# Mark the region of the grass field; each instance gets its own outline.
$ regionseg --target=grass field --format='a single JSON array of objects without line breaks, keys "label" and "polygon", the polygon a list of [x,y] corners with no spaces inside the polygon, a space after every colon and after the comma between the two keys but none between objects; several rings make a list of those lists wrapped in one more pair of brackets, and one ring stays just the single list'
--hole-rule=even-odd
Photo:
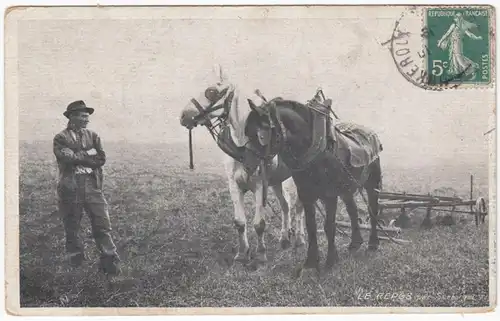
[{"label": "grass field", "polygon": [[[269,211],[267,228],[268,264],[257,269],[242,266],[231,262],[237,247],[237,233],[232,225],[233,213],[219,152],[196,145],[195,158],[195,171],[188,171],[187,147],[179,145],[148,146],[106,143],[108,162],[105,167],[105,192],[109,205],[114,237],[123,262],[123,276],[108,284],[97,272],[97,253],[91,236],[88,216],[82,221],[82,233],[90,259],[80,270],[71,270],[64,260],[64,232],[58,215],[55,195],[56,165],[51,149],[51,142],[21,143],[20,150],[20,252],[21,307],[81,306],[102,307],[130,306],[153,307],[341,306],[488,306],[488,221],[477,229],[470,215],[456,215],[456,225],[446,226],[436,224],[429,231],[418,227],[424,215],[414,215],[415,228],[404,230],[402,237],[413,242],[405,246],[383,242],[378,253],[368,254],[363,250],[349,257],[346,248],[349,239],[337,234],[337,244],[342,262],[334,269],[318,278],[309,273],[295,279],[293,269],[305,256],[304,251],[281,250],[278,241],[281,223],[278,215]],[[384,168],[384,189],[395,191],[428,192],[438,188],[452,187],[461,196],[468,196],[468,176],[471,170],[476,176],[476,196],[487,196],[487,166],[440,164],[432,168]],[[250,192],[245,198],[249,214],[253,213],[253,201]],[[326,249],[324,234],[319,234],[323,262]],[[274,212],[280,208],[272,194],[270,200]],[[255,232],[250,228],[249,240],[255,248]]]}]

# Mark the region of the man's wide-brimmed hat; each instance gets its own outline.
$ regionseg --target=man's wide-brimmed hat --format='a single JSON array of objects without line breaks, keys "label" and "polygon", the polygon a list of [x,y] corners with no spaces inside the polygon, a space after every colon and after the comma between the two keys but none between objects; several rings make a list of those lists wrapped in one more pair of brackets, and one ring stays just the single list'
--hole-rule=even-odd
[{"label": "man's wide-brimmed hat", "polygon": [[77,101],[72,102],[67,106],[67,110],[62,114],[68,118],[69,118],[69,116],[72,112],[81,111],[85,111],[91,114],[94,112],[94,109],[86,106],[85,102],[81,100],[77,100]]}]

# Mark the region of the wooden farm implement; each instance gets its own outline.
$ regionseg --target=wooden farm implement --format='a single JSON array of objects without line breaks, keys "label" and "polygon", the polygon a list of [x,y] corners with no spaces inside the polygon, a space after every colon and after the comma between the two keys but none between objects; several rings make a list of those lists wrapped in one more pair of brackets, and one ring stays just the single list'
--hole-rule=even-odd
[{"label": "wooden farm implement", "polygon": [[[425,208],[427,211],[421,226],[427,227],[431,227],[431,214],[432,210],[443,212],[449,212],[451,217],[454,213],[474,215],[476,225],[484,223],[488,210],[487,204],[484,198],[480,197],[473,199],[473,176],[471,176],[471,182],[470,199],[465,200],[462,198],[454,196],[439,196],[430,194],[417,194],[380,191],[379,196],[379,217],[383,217],[382,215],[385,210],[394,209],[398,209],[402,212],[397,219],[387,223],[382,219],[379,220],[379,225],[377,229],[385,234],[378,237],[382,240],[392,240],[402,244],[410,242],[399,238],[404,227],[404,220],[409,220],[406,212],[418,208]],[[345,229],[351,228],[350,222],[342,221],[336,221],[337,231],[344,236],[349,236]],[[369,215],[367,217],[364,225],[360,218],[360,228],[368,231],[371,227],[369,223]],[[465,206],[469,210],[464,210]]]},{"label": "wooden farm implement", "polygon": [[[470,199],[466,200],[459,197],[451,196],[439,196],[428,194],[421,194],[399,193],[387,192],[381,191],[379,195],[379,203],[380,215],[386,209],[400,209],[401,213],[397,220],[403,220],[407,218],[407,210],[412,210],[418,208],[427,208],[427,213],[422,225],[425,226],[430,226],[431,214],[431,210],[437,210],[443,212],[450,212],[452,216],[455,213],[474,215],[476,225],[485,222],[485,218],[488,213],[488,208],[485,200],[482,196],[473,200],[473,177],[471,174],[471,182]],[[468,207],[468,210],[464,210],[463,207]]]}]

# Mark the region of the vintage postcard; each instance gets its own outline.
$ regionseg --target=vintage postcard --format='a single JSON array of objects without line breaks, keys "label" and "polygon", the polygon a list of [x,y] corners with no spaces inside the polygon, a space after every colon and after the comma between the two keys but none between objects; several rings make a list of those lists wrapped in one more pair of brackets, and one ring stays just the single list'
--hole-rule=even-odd
[{"label": "vintage postcard", "polygon": [[6,306],[12,315],[260,314],[486,312],[496,308],[496,51],[496,12],[492,6],[467,5],[453,6],[334,6],[12,7],[6,14],[5,21]]}]

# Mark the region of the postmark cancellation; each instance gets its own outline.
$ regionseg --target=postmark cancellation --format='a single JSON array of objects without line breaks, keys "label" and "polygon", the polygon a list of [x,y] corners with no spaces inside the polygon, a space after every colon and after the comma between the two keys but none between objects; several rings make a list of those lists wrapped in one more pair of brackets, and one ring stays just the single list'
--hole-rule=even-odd
[{"label": "postmark cancellation", "polygon": [[419,87],[429,90],[438,90],[462,88],[493,88],[494,80],[494,11],[493,7],[483,6],[451,7],[442,6],[438,7],[411,7],[404,11],[396,22],[390,41],[383,44],[388,44],[395,63],[400,73],[406,80]]}]

